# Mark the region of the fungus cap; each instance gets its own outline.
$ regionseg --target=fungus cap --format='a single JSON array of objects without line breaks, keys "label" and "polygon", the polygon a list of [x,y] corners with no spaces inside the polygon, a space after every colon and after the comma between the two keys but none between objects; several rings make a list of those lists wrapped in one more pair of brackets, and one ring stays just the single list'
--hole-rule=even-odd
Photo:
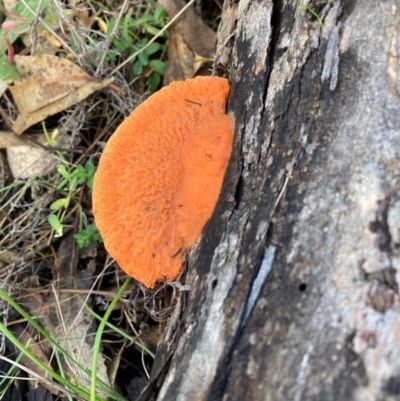
[{"label": "fungus cap", "polygon": [[174,82],[153,95],[140,105],[123,122],[109,140],[100,159],[98,168],[94,177],[93,200],[93,211],[96,224],[102,236],[106,249],[126,273],[152,289],[159,280],[174,280],[180,271],[184,252],[197,241],[205,224],[212,214],[219,196],[227,165],[231,154],[233,134],[232,119],[224,112],[230,85],[226,79],[217,77],[198,77],[181,82]]}]

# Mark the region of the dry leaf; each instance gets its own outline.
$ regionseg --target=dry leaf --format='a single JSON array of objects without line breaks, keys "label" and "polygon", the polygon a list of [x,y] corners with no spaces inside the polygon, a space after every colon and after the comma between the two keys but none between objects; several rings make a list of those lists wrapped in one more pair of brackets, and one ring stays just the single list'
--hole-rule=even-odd
[{"label": "dry leaf", "polygon": [[118,352],[108,364],[107,367],[107,373],[110,380],[111,385],[114,386],[115,384],[117,375],[122,357],[123,352],[126,348],[126,341],[124,340]]},{"label": "dry leaf", "polygon": [[[203,20],[196,14],[192,8],[189,8],[172,27],[168,47],[168,56],[169,62],[164,75],[163,83],[166,85],[175,80],[183,80],[188,78],[192,78],[205,62],[209,62],[212,58],[214,54],[216,37],[215,32],[205,24]],[[185,4],[182,0],[159,0],[160,5],[165,8],[170,18],[173,18]]]},{"label": "dry leaf", "polygon": [[[176,24],[179,33],[181,34],[189,48],[195,53],[204,57],[208,58],[213,56],[215,49],[216,39],[216,35],[214,31],[204,23],[204,22],[195,12],[193,8],[188,8],[178,20]],[[159,4],[164,8],[165,8],[170,18],[172,18],[187,4],[181,0],[158,0]]]},{"label": "dry leaf", "polygon": [[3,249],[1,249],[0,252],[0,261],[6,263],[7,265],[12,263],[16,263],[17,262],[19,257],[18,253],[9,250]]},{"label": "dry leaf", "polygon": [[[53,155],[29,140],[30,139],[38,144],[47,145],[47,137],[43,134],[25,134],[22,136],[18,136],[10,131],[0,131],[0,149],[7,149],[7,156],[10,169],[14,178],[32,178],[44,175],[50,172],[50,167],[55,164],[56,159]],[[61,146],[66,142],[60,137],[58,144]],[[74,140],[73,143],[75,147],[79,144],[79,140]]]},{"label": "dry leaf", "polygon": [[0,81],[0,97],[1,97],[9,86],[9,84],[13,81],[9,80],[5,80],[7,81],[1,80]]},{"label": "dry leaf", "polygon": [[37,45],[36,45],[38,49],[36,53],[37,54],[42,54],[53,55],[57,53],[62,45],[62,43],[54,36],[48,31],[46,30],[41,30],[40,35],[37,41]]},{"label": "dry leaf", "polygon": [[21,146],[14,146],[7,148],[7,155],[8,161],[13,177],[17,179],[32,178],[41,176],[48,172],[56,160],[54,156],[43,149],[35,146],[25,145]]},{"label": "dry leaf", "polygon": [[88,12],[85,8],[79,8],[78,9],[79,5],[74,5],[74,9],[76,10],[75,15],[76,17],[84,26],[89,27],[90,27],[93,22],[93,18],[91,17],[90,16]]},{"label": "dry leaf", "polygon": [[13,86],[9,87],[18,109],[20,113],[17,118],[13,126],[13,130],[16,134],[20,134],[29,127],[75,104],[84,99],[97,90],[101,89],[112,82],[112,78],[106,79],[102,81],[92,77],[86,73],[71,61],[54,56],[48,55],[40,55],[38,56],[15,56],[15,65],[21,77],[21,81],[16,81]]},{"label": "dry leaf", "polygon": [[[93,317],[83,304],[85,297],[83,295],[79,297],[67,292],[62,292],[57,295],[53,292],[48,298],[49,302],[57,303],[60,309],[55,313],[51,315],[50,320],[52,325],[51,330],[55,339],[65,349],[77,360],[91,371],[92,365],[93,349],[96,325]],[[77,287],[82,288],[81,278],[83,280],[86,287],[91,286],[92,283],[85,281],[81,274],[75,271],[74,267],[75,239],[71,236],[67,236],[62,242],[57,253],[59,268],[60,288],[74,288],[74,276]],[[65,360],[63,363],[63,368],[77,383],[81,382],[84,387],[90,386],[91,378],[86,376],[83,372],[73,371]],[[109,383],[104,358],[100,353],[96,372],[97,377],[105,383]],[[105,394],[98,390],[98,394],[105,398]],[[87,306],[91,307],[91,300],[89,297]]]},{"label": "dry leaf", "polygon": [[[74,270],[75,240],[71,234],[63,239],[57,253],[57,288],[51,291],[33,292],[32,288],[40,288],[39,282],[32,281],[18,290],[22,293],[26,293],[20,305],[31,315],[39,316],[38,320],[46,332],[50,333],[60,346],[66,350],[70,355],[88,369],[91,370],[95,332],[96,325],[93,317],[82,304],[86,297],[83,293],[80,297],[74,292],[68,292],[68,289],[77,289],[83,287],[82,280],[85,287],[90,287],[93,282],[93,276],[90,283],[86,281],[86,275]],[[61,358],[62,369],[65,375],[76,384],[86,388],[90,387],[91,378],[74,365],[71,361]],[[96,372],[97,377],[105,383],[109,383],[103,356],[100,353]],[[51,355],[53,351],[51,343],[47,341],[42,341],[42,346],[47,355]],[[106,398],[102,391],[97,390],[97,394]],[[87,303],[91,308],[91,297]]]},{"label": "dry leaf", "polygon": [[165,86],[174,81],[181,80],[185,80],[194,76],[194,56],[192,52],[186,44],[182,36],[177,30],[176,26],[171,27],[170,37],[168,43],[168,54],[169,62],[164,74],[163,82]]},{"label": "dry leaf", "polygon": [[32,143],[28,139],[32,139],[35,141],[44,145],[47,141],[44,134],[26,134],[23,136],[16,136],[13,132],[9,131],[0,131],[0,149],[5,149],[14,146],[28,146],[26,145],[32,146]]},{"label": "dry leaf", "polygon": [[[46,355],[37,341],[33,338],[29,328],[22,327],[21,325],[17,325],[12,328],[12,331],[14,334],[25,347],[29,344],[29,351],[41,361],[45,365],[49,367],[50,363]],[[56,396],[59,392],[57,387],[51,385],[52,377],[46,373],[46,371],[40,367],[37,363],[33,361],[27,356],[22,356],[21,363],[26,367],[34,372],[40,377],[47,377],[48,381],[46,382],[42,382],[43,387]],[[39,381],[34,375],[33,377],[29,375],[32,380]]]},{"label": "dry leaf", "polygon": [[[213,58],[209,58],[203,57],[197,54],[195,54],[193,66],[194,72],[194,74],[203,75],[210,75],[206,73],[207,70],[210,71],[212,67],[212,64],[214,60]],[[204,74],[199,73],[201,70],[205,72]]]}]

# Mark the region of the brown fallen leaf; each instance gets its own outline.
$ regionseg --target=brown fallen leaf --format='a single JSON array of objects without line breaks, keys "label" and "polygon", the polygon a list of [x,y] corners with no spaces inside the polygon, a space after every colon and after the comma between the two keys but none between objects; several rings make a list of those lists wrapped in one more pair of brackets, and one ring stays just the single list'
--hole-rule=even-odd
[{"label": "brown fallen leaf", "polygon": [[[211,58],[203,57],[195,53],[194,62],[193,64],[194,74],[200,75],[210,75],[209,73],[207,74],[206,71],[211,71],[212,65],[214,58]],[[200,71],[204,71],[204,74],[201,74]]]},{"label": "brown fallen leaf", "polygon": [[15,179],[21,179],[39,177],[50,171],[52,166],[54,166],[57,159],[50,153],[41,148],[29,145],[19,145],[17,146],[12,146],[7,148],[7,157],[11,172]]},{"label": "brown fallen leaf", "polygon": [[[171,31],[168,48],[168,56],[169,62],[164,75],[163,83],[166,85],[175,80],[182,80],[193,77],[198,70],[206,63],[212,61],[215,49],[216,35],[214,31],[204,23],[204,21],[196,14],[192,8],[189,8],[173,26]],[[159,4],[165,8],[170,18],[172,18],[184,7],[185,3],[181,0],[158,0]]]},{"label": "brown fallen leaf", "polygon": [[194,57],[193,53],[187,45],[175,26],[172,26],[170,33],[170,37],[168,43],[168,54],[169,62],[164,74],[163,82],[166,86],[173,81],[188,79],[194,77]]},{"label": "brown fallen leaf", "polygon": [[113,387],[115,384],[118,371],[122,358],[123,353],[126,348],[126,340],[124,340],[120,348],[117,353],[107,365],[107,374],[109,378],[110,382],[110,383]]},{"label": "brown fallen leaf", "polygon": [[8,265],[12,263],[14,263],[18,261],[18,254],[15,252],[4,249],[1,249],[0,252],[0,262],[4,262],[6,264],[6,268],[8,268],[7,264]]},{"label": "brown fallen leaf", "polygon": [[40,32],[37,45],[38,49],[39,50],[35,53],[38,54],[44,54],[53,55],[57,53],[62,45],[62,43],[48,31],[44,29]]},{"label": "brown fallen leaf", "polygon": [[168,43],[168,52],[169,62],[164,74],[163,82],[165,86],[173,81],[181,80],[185,80],[189,78],[193,78],[196,74],[201,75],[207,75],[207,73],[201,74],[200,70],[207,69],[212,67],[213,58],[202,57],[191,50],[186,43],[183,37],[175,25],[171,28],[170,37]]},{"label": "brown fallen leaf", "polygon": [[44,134],[27,134],[23,136],[18,136],[10,131],[0,131],[0,149],[7,149],[7,157],[9,166],[13,177],[17,179],[22,178],[27,178],[41,176],[46,173],[51,165],[56,159],[50,154],[41,148],[33,144],[29,139],[44,145],[47,141],[47,140]]},{"label": "brown fallen leaf", "polygon": [[[60,306],[57,310],[52,310],[50,315],[51,331],[56,341],[84,366],[90,370],[92,362],[94,340],[95,336],[96,326],[94,318],[84,305],[85,297],[78,297],[66,292],[53,292],[47,297],[49,302]],[[75,240],[71,234],[63,240],[57,252],[58,266],[59,288],[74,288],[75,284],[78,288],[90,288],[93,282],[93,275],[88,282],[89,274],[80,271],[74,266]],[[64,360],[62,363],[64,372],[77,383],[81,383],[82,387],[89,387],[91,378],[77,369],[71,369],[70,363]],[[97,377],[105,383],[109,384],[104,357],[100,353],[96,371]],[[99,395],[105,398],[107,397],[102,391],[97,390]],[[87,301],[88,306],[91,307],[91,300],[90,297]]]},{"label": "brown fallen leaf", "polygon": [[[47,333],[51,333],[56,342],[62,347],[76,360],[88,369],[92,368],[93,347],[96,327],[92,314],[84,307],[85,295],[77,296],[75,292],[68,292],[67,289],[84,288],[91,288],[93,281],[93,275],[89,278],[90,272],[81,272],[74,265],[75,241],[72,235],[68,235],[62,241],[57,253],[56,268],[57,288],[47,291],[35,292],[30,289],[40,289],[40,283],[34,279],[27,280],[19,289],[20,293],[24,295],[20,304],[30,315],[38,316],[38,321]],[[62,357],[60,361],[65,376],[84,389],[90,387],[90,378],[70,360]],[[96,371],[97,377],[105,383],[109,384],[104,357],[100,353]],[[45,354],[50,355],[54,352],[53,347],[50,342],[43,340],[41,344]],[[101,390],[97,390],[97,394],[105,398],[107,396]],[[87,298],[87,305],[91,308],[91,298]]]},{"label": "brown fallen leaf", "polygon": [[[47,145],[48,140],[44,134],[39,134],[27,133],[22,136],[17,136],[11,131],[0,131],[0,149],[6,149],[8,164],[13,177],[17,179],[22,178],[30,178],[39,177],[52,171],[50,168],[55,165],[56,158],[49,150],[52,148]],[[56,141],[59,147],[58,150],[62,148],[63,144],[66,143],[66,138],[60,138]],[[74,146],[78,146],[80,140],[76,137],[73,141]],[[40,145],[44,145],[42,148]]]},{"label": "brown fallen leaf", "polygon": [[[216,38],[215,32],[208,26],[205,23],[195,12],[193,8],[188,8],[182,16],[178,20],[176,24],[179,32],[182,36],[190,49],[195,53],[204,57],[212,57],[215,50]],[[158,0],[159,4],[166,10],[170,18],[172,18],[187,4],[182,0]]]},{"label": "brown fallen leaf", "polygon": [[[29,326],[26,328],[21,325],[15,325],[11,330],[14,334],[24,346],[29,346],[29,351],[46,366],[49,366],[50,364],[49,360],[36,340],[31,328]],[[42,385],[50,392],[56,396],[59,392],[57,388],[51,384],[52,380],[51,376],[47,375],[46,371],[28,357],[23,355],[21,359],[21,364],[37,374],[40,377],[47,377],[47,382],[42,381]],[[38,379],[34,376],[29,375],[31,380],[38,381]]]},{"label": "brown fallen leaf", "polygon": [[0,131],[0,149],[5,149],[14,146],[25,146],[29,145],[32,146],[32,142],[28,140],[31,139],[39,143],[44,145],[47,141],[45,134],[26,134],[23,136],[16,136],[13,132],[9,131]]},{"label": "brown fallen leaf", "polygon": [[75,104],[84,99],[94,92],[103,88],[112,82],[112,78],[101,80],[92,77],[71,61],[56,56],[46,55],[39,55],[37,56],[15,56],[15,65],[17,70],[21,77],[21,81],[15,81],[14,85],[9,87],[15,102],[20,113],[17,118],[12,127],[14,132],[19,135],[29,127]]},{"label": "brown fallen leaf", "polygon": [[0,81],[0,97],[2,96],[9,86],[9,84],[13,81],[9,80],[5,80],[7,81],[1,80]]}]

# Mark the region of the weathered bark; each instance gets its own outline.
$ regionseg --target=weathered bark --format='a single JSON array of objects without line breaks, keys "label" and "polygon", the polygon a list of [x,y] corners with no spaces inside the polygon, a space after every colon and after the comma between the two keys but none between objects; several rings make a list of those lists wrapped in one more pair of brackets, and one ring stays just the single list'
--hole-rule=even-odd
[{"label": "weathered bark", "polygon": [[398,53],[400,49],[400,6],[397,0],[347,0],[315,1],[310,5],[324,21],[323,28],[309,12],[301,8],[302,1],[242,0],[236,3],[226,0],[219,41],[218,62],[226,65],[231,58],[230,70],[231,92],[228,110],[234,119],[236,143],[220,202],[199,243],[189,256],[186,282],[192,289],[181,297],[186,306],[173,316],[159,348],[150,383],[141,399],[153,398],[160,401],[227,400],[394,400],[400,398],[400,307],[398,289],[400,266],[400,80]]}]

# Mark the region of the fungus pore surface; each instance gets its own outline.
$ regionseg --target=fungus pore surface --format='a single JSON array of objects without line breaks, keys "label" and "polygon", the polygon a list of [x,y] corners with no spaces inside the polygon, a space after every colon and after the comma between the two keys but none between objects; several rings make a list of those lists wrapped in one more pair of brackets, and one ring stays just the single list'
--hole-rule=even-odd
[{"label": "fungus pore surface", "polygon": [[181,82],[175,82],[157,92],[135,109],[110,138],[101,157],[94,179],[93,200],[93,210],[96,224],[103,238],[106,249],[126,273],[152,289],[159,280],[174,280],[180,271],[184,252],[197,241],[205,224],[212,214],[218,199],[232,147],[233,127],[231,118],[225,114],[225,106],[230,86],[226,79],[215,77],[198,77]]}]

